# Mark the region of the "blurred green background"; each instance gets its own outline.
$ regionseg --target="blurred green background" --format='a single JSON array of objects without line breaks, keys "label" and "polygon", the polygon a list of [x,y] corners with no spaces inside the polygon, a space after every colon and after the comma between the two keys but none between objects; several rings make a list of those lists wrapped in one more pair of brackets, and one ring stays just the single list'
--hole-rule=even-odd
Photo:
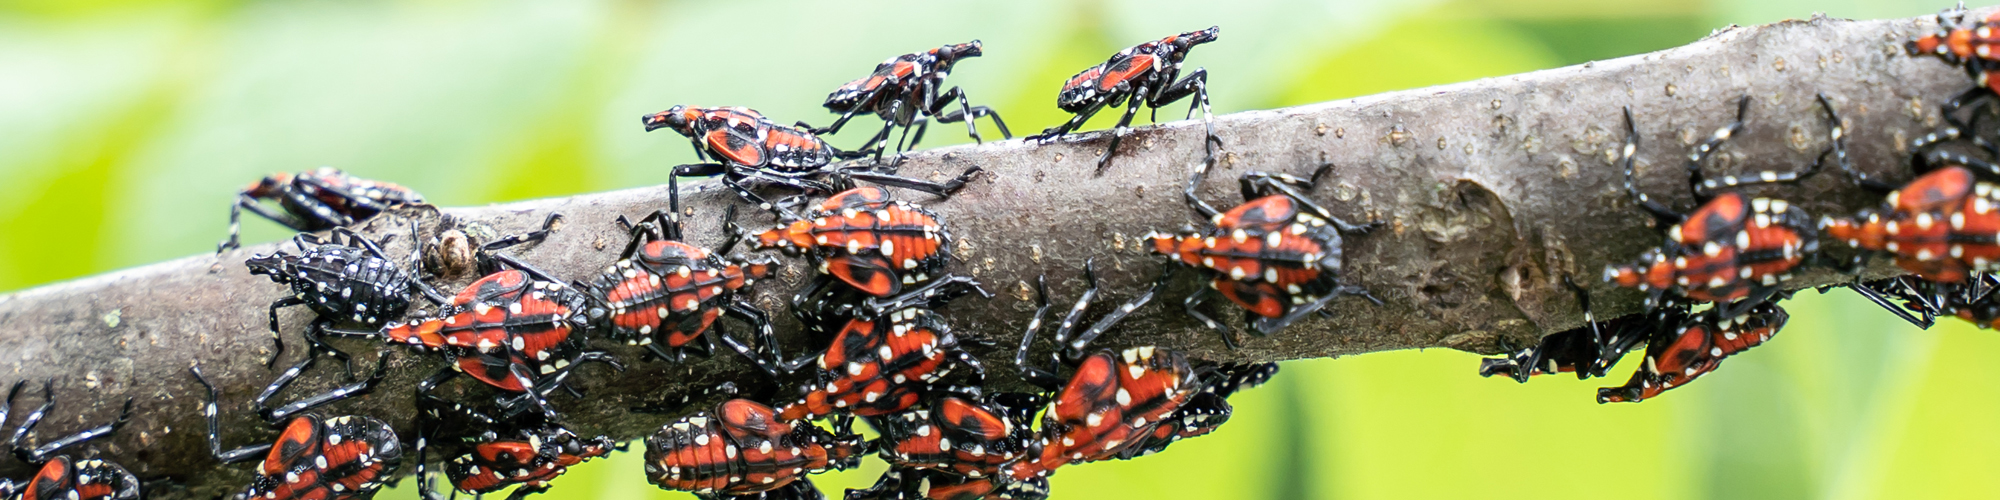
[{"label": "blurred green background", "polygon": [[[0,291],[212,251],[234,190],[268,172],[328,165],[412,186],[441,205],[469,205],[661,183],[667,166],[693,160],[683,139],[642,132],[636,117],[679,103],[752,106],[782,120],[829,121],[819,102],[828,91],[890,56],[979,37],[988,55],[960,65],[951,79],[1025,135],[1063,120],[1052,99],[1061,80],[1121,48],[1171,33],[1220,24],[1222,40],[1195,50],[1189,64],[1209,68],[1217,112],[1279,107],[1548,68],[1666,48],[1692,41],[1723,25],[1765,23],[1823,11],[1837,17],[1870,18],[1930,15],[1947,2],[1869,0],[1720,2],[1641,0],[1222,2],[1179,0],[1078,2],[746,1],[0,0]],[[1689,388],[1645,404],[1600,406],[1591,400],[1599,381],[1552,378],[1525,385],[1474,375],[1477,356],[1455,351],[1379,353],[1346,359],[1290,362],[1272,385],[1238,396],[1236,419],[1214,435],[1141,460],[1066,468],[1053,479],[1057,498],[1992,498],[2000,488],[2000,399],[1992,399],[2000,337],[1953,322],[1927,332],[1908,327],[1854,298],[1807,294],[1787,304],[1794,318],[1782,337]],[[547,498],[687,498],[646,484],[635,452],[577,467]],[[816,478],[830,493],[871,483],[880,464]],[[246,222],[248,242],[285,237],[273,223]],[[933,129],[928,146],[967,142],[953,125]],[[872,129],[872,119],[833,141],[851,147]],[[415,498],[409,483],[382,498]]]}]

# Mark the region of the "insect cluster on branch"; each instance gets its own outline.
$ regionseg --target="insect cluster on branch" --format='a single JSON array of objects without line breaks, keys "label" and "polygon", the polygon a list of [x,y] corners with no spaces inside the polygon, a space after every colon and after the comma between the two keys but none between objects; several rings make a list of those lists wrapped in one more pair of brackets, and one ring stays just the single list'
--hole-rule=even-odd
[{"label": "insect cluster on branch", "polygon": [[[561,236],[561,215],[550,213],[540,229],[466,245],[478,278],[454,293],[432,284],[455,272],[426,257],[439,243],[412,222],[408,234],[372,240],[349,229],[401,206],[427,206],[413,190],[328,169],[270,176],[239,193],[220,252],[237,246],[237,217],[244,209],[301,232],[291,250],[249,257],[245,266],[285,288],[268,302],[276,363],[285,346],[279,309],[305,305],[315,318],[297,332],[307,351],[250,401],[258,418],[278,431],[270,442],[225,450],[220,431],[224,403],[197,366],[189,374],[204,387],[208,446],[217,461],[258,463],[236,499],[369,499],[411,456],[425,498],[511,491],[510,499],[543,492],[569,467],[626,448],[604,436],[581,436],[567,426],[561,392],[582,399],[570,377],[621,372],[629,362],[675,363],[725,347],[775,381],[779,394],[741,395],[663,424],[643,441],[646,477],[656,486],[709,498],[818,499],[810,475],[855,467],[872,454],[891,466],[871,487],[845,492],[856,499],[1041,499],[1050,495],[1048,478],[1063,467],[1144,456],[1216,430],[1232,416],[1228,397],[1273,378],[1277,364],[1218,363],[1164,347],[1092,348],[1091,344],[1189,270],[1202,285],[1180,307],[1234,348],[1245,342],[1215,309],[1236,310],[1244,331],[1266,336],[1312,316],[1332,316],[1330,305],[1344,296],[1381,303],[1368,289],[1343,281],[1344,244],[1383,225],[1345,220],[1309,193],[1336,169],[1316,164],[1309,176],[1250,170],[1239,177],[1243,202],[1220,208],[1196,196],[1224,146],[1211,124],[1205,69],[1181,70],[1192,48],[1219,38],[1213,27],[1146,42],[1116,53],[1062,83],[1057,105],[1076,117],[1029,139],[1056,141],[1107,107],[1126,107],[1095,166],[1107,168],[1136,113],[1190,98],[1205,120],[1201,159],[1183,192],[1197,224],[1148,234],[1149,250],[1162,257],[1153,286],[1085,324],[1100,288],[1092,265],[1084,268],[1085,287],[1055,325],[1045,360],[1032,356],[1052,305],[1045,282],[1034,283],[1038,306],[1011,360],[1034,392],[992,391],[987,367],[953,330],[952,301],[991,297],[974,278],[953,273],[953,231],[933,209],[985,172],[975,164],[943,182],[898,174],[898,159],[922,140],[929,122],[964,123],[974,140],[982,117],[1012,139],[1000,115],[944,81],[955,64],[984,52],[978,40],[890,58],[827,96],[825,107],[839,116],[828,126],[785,125],[749,108],[678,105],[643,117],[645,131],[667,129],[688,138],[700,162],[672,167],[660,210],[616,223],[630,236],[618,260],[592,276],[556,276],[508,252]],[[1684,209],[1639,189],[1640,130],[1628,108],[1619,159],[1630,198],[1663,229],[1661,246],[1605,268],[1604,280],[1645,293],[1646,313],[1602,322],[1589,316],[1589,292],[1571,282],[1588,324],[1481,364],[1481,375],[1601,377],[1627,353],[1645,347],[1644,363],[1623,386],[1600,389],[1599,402],[1647,400],[1716,370],[1724,359],[1768,341],[1786,324],[1784,282],[1807,265],[1857,272],[1870,256],[1891,256],[1910,276],[1844,285],[1922,327],[1940,316],[1957,316],[1988,327],[2000,315],[1999,234],[2000,131],[1981,121],[1996,110],[1993,18],[1967,23],[1940,14],[1943,31],[1909,42],[1911,54],[1933,54],[1967,69],[1979,85],[1944,102],[1946,126],[1913,144],[1909,181],[1869,178],[1849,162],[1833,100],[1820,95],[1830,145],[1813,162],[1724,177],[1708,172],[1719,151],[1757,121],[1751,98],[1682,161],[1693,205]],[[49,399],[19,426],[8,446],[42,471],[24,484],[0,479],[0,498],[137,500],[140,483],[116,464],[63,457],[62,450],[117,431],[125,418],[35,447],[24,439],[55,403]],[[439,370],[409,390],[420,411],[411,436],[373,415],[324,415],[321,406],[379,390],[391,353],[405,350],[432,362]],[[678,179],[709,176],[775,220],[760,228],[739,228],[733,206],[723,213],[725,243],[710,249],[686,241]],[[1886,196],[1882,207],[1845,217],[1813,218],[1774,191],[1831,170]],[[782,267],[802,264],[813,277],[780,312],[763,310],[747,296]],[[325,356],[342,362],[342,385],[283,405],[272,402]],[[380,341],[375,370],[360,378],[330,336]],[[825,141],[857,116],[873,114],[883,125],[852,151]],[[806,327],[807,351],[785,355],[770,316],[787,313]],[[456,401],[435,391],[462,374],[491,395]],[[641,346],[647,360],[618,359],[600,344]],[[402,259],[383,250],[397,236],[414,249]]]}]

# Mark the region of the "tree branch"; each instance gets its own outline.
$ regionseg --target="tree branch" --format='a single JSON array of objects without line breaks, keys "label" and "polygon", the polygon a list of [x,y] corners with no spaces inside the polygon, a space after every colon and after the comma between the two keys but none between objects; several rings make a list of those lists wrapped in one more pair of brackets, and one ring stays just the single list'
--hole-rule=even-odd
[{"label": "tree branch", "polygon": [[[1738,95],[1754,97],[1747,130],[1725,149],[1730,171],[1803,168],[1827,145],[1827,125],[1812,97],[1825,92],[1846,121],[1852,158],[1871,174],[1902,170],[1905,143],[1933,127],[1935,103],[1971,85],[1963,73],[1934,59],[1905,57],[1900,42],[1932,25],[1927,18],[1858,22],[1824,19],[1725,30],[1685,47],[1591,64],[1278,110],[1237,113],[1215,121],[1226,153],[1201,194],[1213,203],[1234,204],[1234,176],[1255,169],[1306,175],[1324,161],[1337,167],[1313,194],[1345,219],[1384,221],[1385,229],[1348,240],[1347,277],[1388,302],[1380,307],[1349,298],[1334,302],[1335,319],[1312,319],[1233,351],[1180,312],[1178,301],[1198,286],[1186,272],[1156,301],[1098,343],[1107,347],[1157,343],[1213,360],[1282,360],[1435,346],[1492,353],[1502,337],[1516,344],[1581,324],[1581,314],[1560,281],[1565,274],[1592,285],[1600,318],[1638,312],[1638,292],[1612,289],[1598,280],[1603,264],[1628,260],[1662,239],[1621,191],[1622,172],[1610,161],[1623,136],[1620,106],[1632,106],[1642,135],[1640,171],[1646,192],[1687,204],[1681,162],[1689,144],[1731,119]],[[184,370],[198,362],[223,390],[226,446],[270,441],[275,434],[254,423],[246,401],[275,375],[260,363],[269,353],[265,305],[285,295],[283,287],[246,272],[242,259],[277,247],[267,243],[220,256],[201,255],[0,296],[0,373],[19,380],[56,379],[60,402],[40,433],[48,438],[112,418],[126,395],[139,399],[136,416],[119,434],[92,447],[143,477],[171,479],[148,485],[156,499],[212,495],[245,483],[250,466],[220,467],[207,456],[198,412],[202,392]],[[903,173],[941,179],[976,165],[989,171],[950,201],[921,200],[944,214],[958,240],[956,272],[976,277],[998,296],[959,300],[947,312],[961,336],[992,344],[970,348],[991,365],[1003,365],[1034,304],[1027,283],[1047,272],[1054,300],[1065,303],[1081,293],[1081,263],[1095,257],[1108,287],[1100,304],[1114,304],[1141,289],[1165,262],[1142,248],[1143,234],[1199,222],[1182,203],[1181,188],[1202,153],[1200,122],[1179,122],[1136,130],[1104,176],[1090,176],[1105,134],[1092,133],[1045,145],[1011,141],[917,152],[904,163]],[[364,235],[405,233],[404,215],[418,218],[427,237],[448,220],[478,235],[530,230],[551,210],[568,218],[559,234],[513,254],[561,276],[583,279],[610,265],[626,238],[611,219],[664,207],[665,187],[658,186],[485,207],[406,211],[365,224]],[[580,377],[589,399],[556,401],[580,431],[627,439],[647,434],[667,417],[632,417],[627,408],[673,401],[725,381],[767,388],[762,376],[729,355],[679,365],[641,361],[636,349],[613,348],[632,368],[619,375],[591,366]],[[333,408],[336,412],[374,415],[411,430],[411,386],[443,363],[407,352],[394,354],[393,372],[378,394]],[[1879,202],[1837,173],[1759,192],[1787,198],[1814,214],[1845,213]],[[757,284],[756,300],[777,317],[788,346],[803,343],[783,304],[812,270],[791,259],[779,279]],[[721,206],[737,202],[724,190],[711,190],[686,200],[698,211],[688,232],[696,244],[719,244]],[[310,313],[297,307],[283,315],[285,335],[295,342]],[[323,389],[337,379],[321,370],[291,392]],[[1831,272],[1812,272],[1791,283],[1801,288],[1835,281]],[[0,475],[25,478],[26,465],[0,457]],[[366,367],[368,346],[343,343]],[[453,291],[473,277],[459,276],[438,285]],[[389,247],[406,253],[411,238],[402,234]],[[996,380],[1012,380],[1011,369],[996,366]],[[483,388],[446,396],[485,398]],[[742,217],[751,228],[768,219]]]}]

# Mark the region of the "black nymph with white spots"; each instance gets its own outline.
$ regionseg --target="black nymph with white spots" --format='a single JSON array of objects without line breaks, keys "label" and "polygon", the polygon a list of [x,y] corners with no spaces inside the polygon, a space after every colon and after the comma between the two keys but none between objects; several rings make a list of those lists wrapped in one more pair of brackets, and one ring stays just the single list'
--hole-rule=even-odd
[{"label": "black nymph with white spots", "polygon": [[[405,267],[390,259],[377,243],[343,228],[335,228],[329,240],[300,234],[293,240],[300,253],[292,254],[279,251],[269,255],[255,255],[245,262],[252,274],[267,275],[272,281],[290,286],[292,295],[270,303],[269,326],[276,348],[267,365],[275,363],[285,349],[279,334],[278,309],[305,304],[318,315],[303,335],[313,350],[295,370],[301,369],[318,354],[329,354],[351,364],[348,355],[324,343],[321,338],[328,327],[339,326],[375,331],[404,315],[414,295],[420,295],[435,304],[446,304],[449,299],[419,279],[414,271],[421,267],[421,244],[413,249]],[[416,241],[417,227],[411,226],[412,241]],[[347,373],[352,378],[351,365]]]}]

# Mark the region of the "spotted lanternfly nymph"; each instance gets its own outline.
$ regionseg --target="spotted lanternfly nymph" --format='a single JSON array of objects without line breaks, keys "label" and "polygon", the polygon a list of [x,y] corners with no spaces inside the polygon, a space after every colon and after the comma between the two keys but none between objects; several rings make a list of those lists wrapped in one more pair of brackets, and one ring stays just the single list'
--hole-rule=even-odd
[{"label": "spotted lanternfly nymph", "polygon": [[[437,444],[444,431],[453,430],[466,449],[446,461],[443,468],[455,495],[460,492],[482,495],[518,485],[508,500],[518,500],[532,494],[547,492],[550,488],[549,482],[565,473],[569,467],[625,448],[606,436],[583,438],[559,424],[542,419],[539,414],[529,413],[510,419],[498,419],[472,409],[420,392],[418,398],[420,411],[420,434],[416,449],[419,489],[427,500],[439,500],[433,477],[427,472],[426,449]],[[456,420],[446,416],[445,411],[454,414]]]},{"label": "spotted lanternfly nymph", "polygon": [[1789,317],[1776,303],[1762,303],[1735,317],[1724,317],[1717,308],[1703,312],[1674,329],[1658,330],[1654,338],[1649,339],[1644,363],[1624,386],[1599,389],[1598,402],[1636,402],[1655,397],[1665,391],[1682,386],[1716,369],[1725,358],[1765,343],[1781,330]]},{"label": "spotted lanternfly nymph", "polygon": [[787,224],[749,235],[749,241],[754,250],[778,249],[791,254],[805,254],[813,260],[824,278],[829,276],[867,295],[881,298],[896,295],[906,286],[927,282],[951,261],[952,237],[940,216],[916,203],[891,199],[887,190],[879,187],[864,186],[837,193],[803,216],[781,213]]},{"label": "spotted lanternfly nymph", "polygon": [[1321,165],[1309,180],[1283,174],[1248,172],[1239,180],[1246,203],[1222,213],[1198,198],[1194,192],[1206,177],[1206,166],[1198,167],[1183,195],[1194,212],[1212,223],[1208,229],[1184,228],[1177,234],[1155,232],[1147,236],[1154,253],[1173,257],[1176,264],[1195,269],[1210,279],[1208,285],[1186,299],[1183,310],[1219,333],[1231,349],[1239,345],[1231,329],[1198,310],[1200,305],[1218,295],[1244,308],[1249,331],[1266,336],[1314,313],[1330,315],[1324,307],[1340,295],[1356,295],[1380,304],[1365,288],[1341,283],[1344,235],[1360,235],[1380,226],[1380,222],[1356,226],[1332,215],[1330,211],[1308,199],[1300,189],[1308,190],[1333,167],[1331,163]]},{"label": "spotted lanternfly nymph", "polygon": [[768,206],[769,202],[750,192],[743,182],[752,180],[781,185],[809,193],[824,193],[836,191],[828,178],[837,176],[928,192],[942,196],[963,187],[971,171],[950,182],[940,183],[875,171],[875,167],[835,165],[835,158],[857,157],[861,155],[836,151],[810,130],[799,127],[781,125],[748,108],[675,106],[667,110],[642,117],[647,131],[668,128],[689,138],[701,163],[675,166],[670,178],[671,189],[677,190],[677,178],[684,176],[706,177],[723,176],[723,183],[753,203]]},{"label": "spotted lanternfly nymph", "polygon": [[[296,235],[293,242],[300,251],[297,255],[281,251],[268,255],[254,255],[245,263],[252,275],[267,275],[273,282],[290,286],[293,295],[271,303],[269,310],[269,326],[276,348],[266,364],[275,364],[286,348],[280,336],[278,310],[304,304],[318,315],[302,334],[312,349],[293,371],[301,370],[319,354],[331,355],[349,364],[347,376],[352,381],[351,356],[323,342],[321,336],[329,327],[344,326],[373,331],[403,316],[415,294],[435,304],[442,304],[449,300],[414,274],[421,268],[422,244],[414,245],[405,268],[390,258],[378,244],[343,227],[333,229],[330,239],[313,238],[309,247],[307,234]],[[419,238],[416,224],[412,221],[410,238],[415,241]]]},{"label": "spotted lanternfly nymph", "polygon": [[808,423],[789,423],[779,419],[772,408],[749,400],[733,399],[722,402],[713,410],[696,413],[666,425],[646,439],[645,468],[649,482],[668,490],[689,491],[705,498],[718,498],[774,491],[804,480],[806,475],[831,470],[844,470],[857,465],[866,445],[861,436],[849,433],[837,435]]},{"label": "spotted lanternfly nymph", "polygon": [[[1132,457],[1149,449],[1155,429],[1202,391],[1201,382],[1183,353],[1149,346],[1130,348],[1116,354],[1106,349],[1086,354],[1087,345],[1133,311],[1149,302],[1166,280],[1165,275],[1148,290],[1098,320],[1074,339],[1069,337],[1098,291],[1092,266],[1086,263],[1086,280],[1091,284],[1056,329],[1055,347],[1048,369],[1031,365],[1027,354],[1050,306],[1042,279],[1037,282],[1039,308],[1028,326],[1014,361],[1028,381],[1055,394],[1041,422],[1040,455],[1008,464],[1004,488],[1026,488],[1063,465]],[[1066,362],[1076,367],[1066,383],[1057,370]]]},{"label": "spotted lanternfly nymph", "polygon": [[997,475],[1003,465],[1023,457],[1034,439],[1033,417],[1045,401],[1037,395],[1003,393],[979,400],[955,396],[939,397],[926,407],[871,419],[871,423],[882,435],[874,443],[881,457],[893,467],[934,469],[972,478],[983,478]]},{"label": "spotted lanternfly nymph", "polygon": [[[52,381],[44,386],[44,403],[28,415],[6,444],[19,461],[31,465],[40,465],[38,472],[24,483],[17,483],[0,477],[0,498],[12,500],[140,500],[140,484],[134,475],[118,464],[96,459],[75,460],[55,453],[114,433],[128,421],[134,401],[128,398],[116,420],[111,423],[98,426],[36,446],[29,443],[28,438],[54,405],[53,386]],[[4,406],[0,406],[0,426],[4,426],[16,396],[24,386],[25,380],[10,387]]]},{"label": "spotted lanternfly nymph", "polygon": [[1201,392],[1194,395],[1177,410],[1159,423],[1143,441],[1129,448],[1120,458],[1127,459],[1161,452],[1175,442],[1212,433],[1231,418],[1234,409],[1226,399],[1238,391],[1262,385],[1279,371],[1278,363],[1215,363],[1198,362],[1193,365]]},{"label": "spotted lanternfly nymph", "polygon": [[974,370],[974,378],[984,381],[984,368],[978,360],[960,348],[958,340],[940,314],[930,310],[948,299],[974,292],[990,297],[975,281],[956,279],[935,281],[870,306],[887,312],[866,312],[850,320],[836,335],[824,352],[786,362],[783,369],[793,372],[811,363],[817,367],[814,382],[801,388],[799,399],[783,406],[778,417],[787,420],[814,418],[843,412],[868,418],[903,411],[918,403],[929,389],[951,372],[954,362]]},{"label": "spotted lanternfly nymph", "polygon": [[[321,168],[310,172],[272,174],[240,191],[236,203],[231,207],[229,237],[218,245],[218,253],[239,247],[240,213],[246,210],[300,232],[312,232],[350,225],[397,206],[424,204],[423,197],[412,190],[395,184],[352,177],[336,169]],[[274,209],[260,203],[264,199],[276,200],[280,208]]]},{"label": "spotted lanternfly nymph", "polygon": [[1040,141],[1055,139],[1078,129],[1098,112],[1107,107],[1126,106],[1125,112],[1113,129],[1110,140],[1097,164],[1097,171],[1101,173],[1114,155],[1133,118],[1142,104],[1151,110],[1156,121],[1157,109],[1190,96],[1196,99],[1189,109],[1189,118],[1198,107],[1204,115],[1206,157],[1204,164],[1212,165],[1221,142],[1215,134],[1206,86],[1206,68],[1196,68],[1183,79],[1180,74],[1184,60],[1193,46],[1216,41],[1220,28],[1213,26],[1205,30],[1187,32],[1144,43],[1118,52],[1105,62],[1082,71],[1065,82],[1057,98],[1059,108],[1075,115],[1071,120],[1028,138]]},{"label": "spotted lanternfly nymph", "polygon": [[824,339],[845,328],[854,319],[886,310],[877,303],[866,313],[857,308],[902,294],[907,287],[923,285],[934,280],[970,283],[971,279],[939,274],[951,261],[952,236],[941,216],[915,203],[890,199],[885,188],[861,187],[835,194],[802,217],[781,209],[777,211],[786,224],[749,235],[751,247],[761,250],[775,248],[794,255],[805,254],[821,272],[792,301],[792,309],[815,339]]},{"label": "spotted lanternfly nymph", "polygon": [[2000,38],[1994,35],[1993,28],[2000,23],[2000,13],[1993,13],[1968,25],[1964,19],[1966,12],[1962,6],[1956,9],[1949,9],[1937,15],[1937,31],[1908,41],[1904,46],[1911,56],[1936,55],[1951,65],[1963,67],[1975,80],[1980,89],[1985,89],[1989,92],[2000,91],[2000,82],[1990,76],[1991,71],[2000,70],[2000,54],[1994,50],[2000,47]]},{"label": "spotted lanternfly nymph", "polygon": [[327,329],[334,334],[385,338],[390,343],[441,353],[453,361],[452,365],[422,382],[421,387],[434,387],[462,373],[500,391],[518,395],[501,401],[510,408],[524,400],[540,410],[551,420],[558,420],[543,395],[559,386],[570,370],[587,361],[600,361],[622,370],[616,360],[603,351],[585,351],[581,332],[602,321],[606,313],[589,294],[513,257],[491,253],[498,249],[544,239],[553,232],[560,217],[552,214],[538,231],[499,239],[482,246],[478,252],[481,270],[487,274],[447,301],[437,312],[390,324],[378,331]]},{"label": "spotted lanternfly nymph", "polygon": [[1867,252],[1857,257],[1857,266],[1871,254],[1882,253],[1893,255],[1898,266],[1928,281],[1943,283],[1964,283],[1973,275],[2000,269],[2000,216],[2000,190],[1995,184],[1978,180],[1974,171],[1958,165],[1985,163],[1971,158],[1946,156],[1940,153],[1934,155],[1944,167],[1928,172],[1891,191],[1880,208],[1862,211],[1852,218],[1825,218],[1819,224],[1830,237]]},{"label": "spotted lanternfly nymph", "polygon": [[1818,237],[1808,214],[1782,199],[1754,198],[1734,188],[1763,184],[1796,183],[1818,173],[1829,154],[1844,158],[1839,120],[1823,96],[1819,101],[1830,115],[1832,145],[1804,172],[1762,171],[1753,176],[1706,178],[1701,164],[1743,128],[1750,101],[1747,96],[1739,100],[1736,120],[1696,146],[1685,163],[1697,209],[1684,214],[1641,193],[1636,186],[1636,153],[1640,141],[1629,107],[1624,111],[1628,134],[1621,151],[1627,191],[1636,204],[1654,216],[1659,227],[1667,227],[1665,245],[1647,251],[1631,264],[1606,266],[1605,281],[1649,292],[1645,303],[1650,311],[1669,305],[1668,301],[1714,302],[1724,319],[1740,314],[1778,294],[1795,269],[1818,252]]},{"label": "spotted lanternfly nymph", "polygon": [[[663,360],[681,361],[685,347],[698,346],[704,354],[713,352],[717,335],[733,349],[769,371],[780,356],[767,315],[741,296],[754,281],[767,277],[777,262],[767,257],[725,257],[739,240],[738,233],[731,231],[728,240],[716,252],[683,242],[677,191],[669,193],[669,211],[652,213],[634,226],[620,216],[618,222],[627,224],[633,237],[619,259],[588,285],[590,292],[609,309],[609,337],[633,345],[641,345]],[[724,314],[738,318],[753,327],[766,348],[772,350],[771,360],[760,358],[740,342],[725,334],[705,335]]]},{"label": "spotted lanternfly nymph", "polygon": [[225,450],[221,441],[216,389],[195,366],[189,371],[206,390],[206,403],[202,410],[207,423],[207,437],[211,453],[221,462],[227,464],[263,459],[250,485],[232,498],[239,500],[263,499],[278,500],[364,500],[372,497],[385,480],[392,477],[402,458],[401,443],[391,427],[383,421],[367,416],[342,416],[327,418],[302,413],[326,404],[367,393],[386,375],[386,356],[385,352],[373,375],[367,380],[337,388],[276,409],[269,409],[258,403],[260,417],[271,425],[287,422],[275,443]]},{"label": "spotted lanternfly nymph", "polygon": [[[923,137],[930,117],[941,123],[965,122],[970,136],[978,142],[983,142],[974,122],[977,117],[989,117],[1006,139],[1013,137],[999,115],[986,106],[971,106],[960,87],[945,88],[944,80],[957,61],[982,55],[982,42],[975,40],[966,43],[946,45],[926,51],[896,56],[878,64],[871,75],[844,84],[828,96],[824,106],[841,117],[825,128],[812,130],[816,134],[834,134],[857,114],[874,113],[884,121],[882,129],[857,150],[864,151],[874,148],[878,159],[883,149],[875,146],[886,141],[896,127],[904,128],[903,139],[898,139],[897,154],[916,147]],[[959,106],[947,113],[946,108],[955,102]],[[915,128],[915,138],[910,137],[911,128]]]}]

